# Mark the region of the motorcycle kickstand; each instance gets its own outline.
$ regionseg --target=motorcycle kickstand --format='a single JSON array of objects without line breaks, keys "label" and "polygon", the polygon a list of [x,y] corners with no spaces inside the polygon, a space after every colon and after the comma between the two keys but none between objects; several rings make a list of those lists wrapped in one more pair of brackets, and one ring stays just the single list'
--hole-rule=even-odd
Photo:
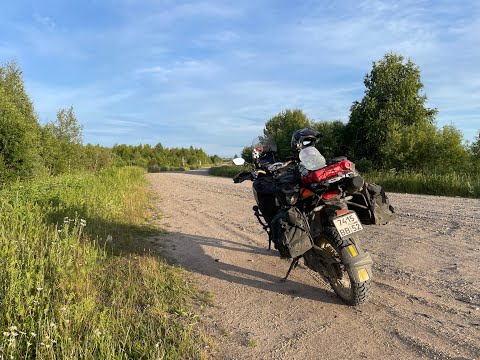
[{"label": "motorcycle kickstand", "polygon": [[297,256],[299,257],[294,258],[291,263],[288,271],[285,277],[280,280],[285,283],[291,271],[297,267],[298,265],[299,260],[301,257],[302,256]]}]

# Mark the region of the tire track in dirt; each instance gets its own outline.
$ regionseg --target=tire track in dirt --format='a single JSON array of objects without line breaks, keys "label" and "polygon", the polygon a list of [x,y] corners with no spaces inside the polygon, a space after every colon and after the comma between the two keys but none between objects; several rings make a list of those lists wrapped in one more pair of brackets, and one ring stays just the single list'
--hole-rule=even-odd
[{"label": "tire track in dirt", "polygon": [[218,348],[211,356],[220,359],[309,359],[332,358],[357,359],[480,359],[480,310],[474,310],[480,306],[480,283],[477,274],[480,257],[480,241],[473,218],[480,216],[480,201],[475,199],[446,198],[397,194],[391,194],[392,203],[397,209],[398,219],[388,226],[369,226],[361,236],[363,247],[370,251],[374,260],[374,294],[369,304],[354,308],[343,305],[325,283],[303,266],[294,271],[286,283],[278,281],[286,274],[289,262],[279,258],[276,252],[267,250],[267,238],[251,211],[254,201],[250,184],[235,184],[229,179],[186,174],[163,173],[147,175],[153,190],[160,194],[159,207],[164,215],[160,225],[167,228],[168,233],[155,240],[169,249],[169,254],[193,273],[201,287],[214,293],[216,306],[207,310],[203,317],[204,326],[218,339]]}]

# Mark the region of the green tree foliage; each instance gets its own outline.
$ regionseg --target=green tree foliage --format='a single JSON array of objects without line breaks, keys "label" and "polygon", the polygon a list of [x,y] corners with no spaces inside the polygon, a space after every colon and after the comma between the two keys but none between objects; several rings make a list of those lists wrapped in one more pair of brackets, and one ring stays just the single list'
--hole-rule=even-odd
[{"label": "green tree foliage", "polygon": [[469,153],[472,161],[471,161],[474,168],[480,173],[480,131],[479,129],[477,136],[472,144],[470,145],[469,149]]},{"label": "green tree foliage", "polygon": [[106,168],[112,165],[113,163],[112,149],[107,147],[103,147],[99,145],[94,145],[88,144],[84,146],[81,155],[81,167],[86,170],[95,171]]},{"label": "green tree foliage", "polygon": [[478,160],[480,160],[480,130],[479,130],[476,138],[470,147],[470,152],[472,156]]},{"label": "green tree foliage", "polygon": [[215,165],[218,165],[222,163],[222,159],[221,157],[217,155],[214,155],[210,157],[211,163]]},{"label": "green tree foliage", "polygon": [[211,156],[207,155],[202,149],[192,148],[165,148],[159,143],[153,147],[147,144],[135,146],[122,144],[113,146],[112,151],[116,164],[121,166],[132,165],[149,168],[153,171],[158,170],[165,170],[173,168],[197,168],[211,165],[215,163],[221,162],[221,158],[217,155]]},{"label": "green tree foliage", "polygon": [[278,149],[278,154],[281,159],[291,156],[290,145],[292,134],[296,131],[303,128],[310,127],[312,123],[303,112],[302,110],[298,109],[292,110],[288,109],[281,112],[267,121],[265,127],[268,134],[273,137],[276,142]]},{"label": "green tree foliage", "polygon": [[252,147],[251,146],[247,146],[245,147],[244,147],[241,153],[241,157],[248,163],[253,163],[252,151]]},{"label": "green tree foliage", "polygon": [[39,144],[40,127],[35,114],[32,103],[29,98],[24,88],[22,75],[21,71],[14,61],[0,67],[0,182],[6,182],[16,178],[22,179],[31,177],[42,170],[41,161],[39,154],[40,142]]},{"label": "green tree foliage", "polygon": [[42,138],[44,145],[43,157],[47,166],[51,173],[56,174],[62,173],[78,169],[82,164],[83,149],[82,142],[82,127],[79,123],[72,106],[68,109],[60,109],[57,113],[56,121],[46,124],[42,132]]},{"label": "green tree foliage", "polygon": [[346,155],[347,152],[346,147],[344,144],[344,134],[346,125],[342,122],[338,120],[330,122],[328,121],[323,121],[315,123],[311,126],[322,134],[322,136],[316,147],[317,147],[324,157],[328,159],[338,156]]},{"label": "green tree foliage", "polygon": [[356,159],[366,158],[381,166],[386,165],[389,151],[393,148],[389,142],[398,141],[398,132],[412,132],[419,127],[423,130],[430,131],[426,129],[429,125],[434,128],[434,121],[437,110],[425,107],[427,98],[425,94],[420,94],[423,87],[420,77],[420,69],[410,60],[405,61],[401,55],[390,53],[384,56],[380,61],[374,62],[371,72],[364,77],[364,84],[366,88],[364,97],[361,102],[353,102],[349,121],[346,131],[347,138],[350,144],[350,153]]},{"label": "green tree foliage", "polygon": [[468,158],[468,153],[465,148],[463,138],[461,131],[452,126],[444,126],[441,130],[430,124],[417,124],[399,129],[391,134],[389,141],[384,148],[385,164],[386,168],[404,169],[425,172],[445,173],[463,170]]}]

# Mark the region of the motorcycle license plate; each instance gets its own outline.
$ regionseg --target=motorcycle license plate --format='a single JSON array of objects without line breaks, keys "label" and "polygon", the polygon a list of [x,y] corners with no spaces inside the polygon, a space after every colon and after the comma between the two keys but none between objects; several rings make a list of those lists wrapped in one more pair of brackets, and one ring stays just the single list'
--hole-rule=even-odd
[{"label": "motorcycle license plate", "polygon": [[359,231],[363,230],[362,224],[358,218],[357,214],[353,212],[347,214],[333,219],[333,223],[342,238],[353,234]]}]

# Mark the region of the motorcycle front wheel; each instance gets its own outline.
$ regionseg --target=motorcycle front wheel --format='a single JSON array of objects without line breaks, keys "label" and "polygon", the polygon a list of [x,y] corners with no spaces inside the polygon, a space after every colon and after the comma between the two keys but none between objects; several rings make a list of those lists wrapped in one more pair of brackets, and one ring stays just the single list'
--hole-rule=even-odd
[{"label": "motorcycle front wheel", "polygon": [[329,275],[327,279],[335,293],[348,305],[354,306],[364,304],[368,299],[372,292],[372,287],[371,280],[360,282],[351,277],[341,259],[341,249],[353,245],[358,252],[362,252],[357,245],[350,238],[342,239],[334,227],[328,227],[315,239],[315,243],[324,253],[328,254],[330,259],[334,259],[327,270]]}]

